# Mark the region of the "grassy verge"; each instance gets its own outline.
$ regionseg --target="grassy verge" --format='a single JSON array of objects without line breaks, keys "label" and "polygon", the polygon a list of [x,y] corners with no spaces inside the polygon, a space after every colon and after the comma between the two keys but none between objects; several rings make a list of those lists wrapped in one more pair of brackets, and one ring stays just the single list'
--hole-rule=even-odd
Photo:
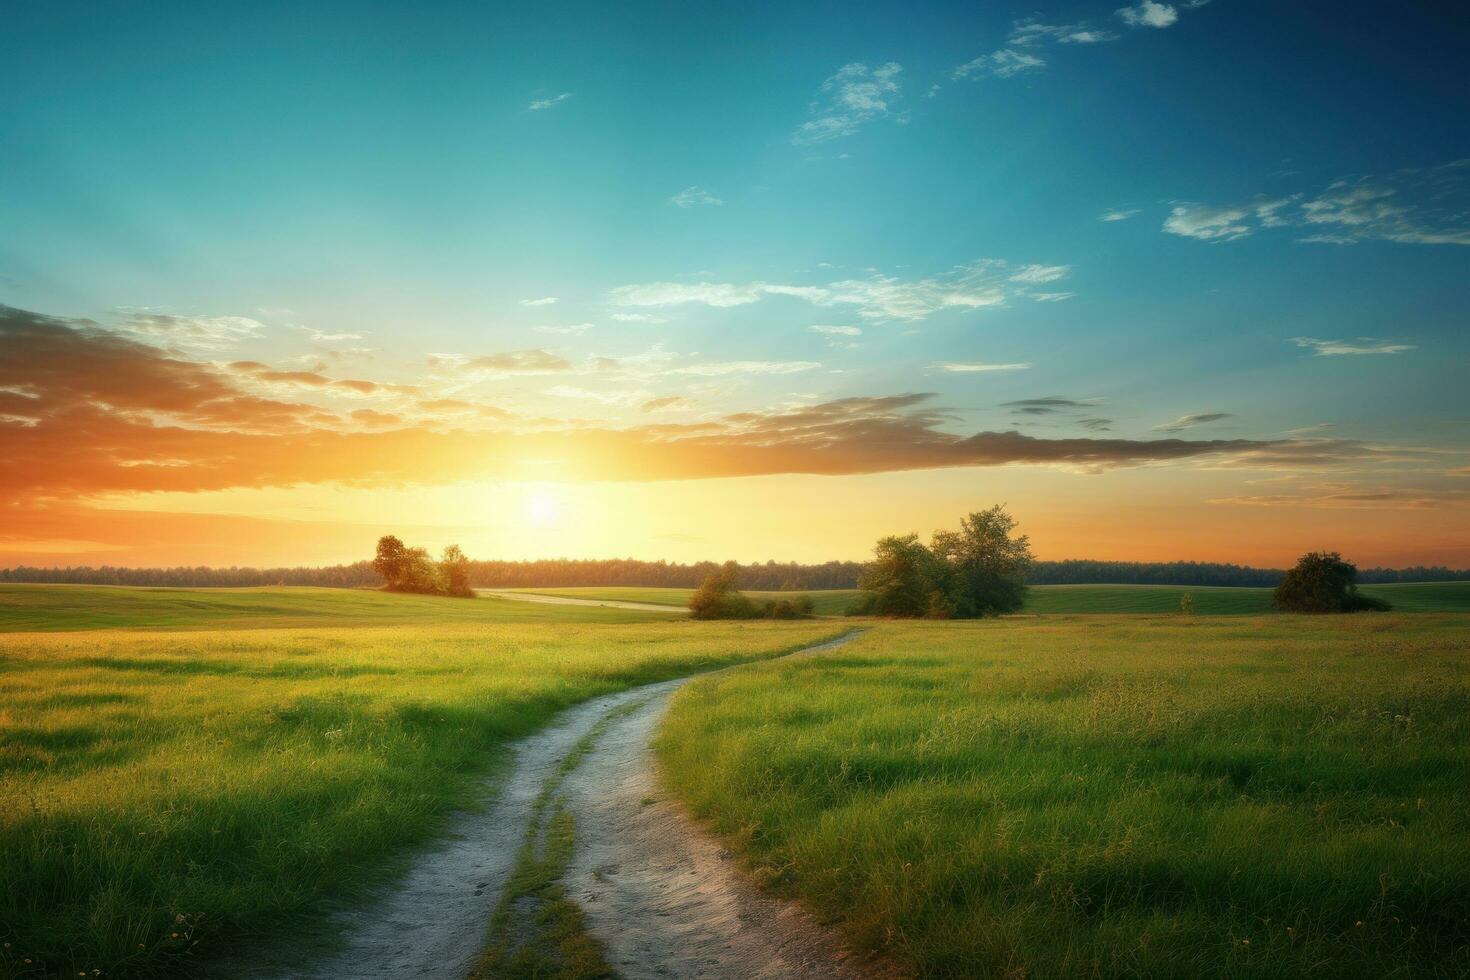
[{"label": "grassy verge", "polygon": [[832,625],[792,623],[695,624],[678,621],[640,624],[513,623],[336,629],[169,632],[107,631],[0,635],[0,920],[0,973],[151,975],[186,972],[205,954],[246,939],[321,932],[321,921],[310,917],[325,896],[341,896],[372,880],[395,855],[441,830],[453,809],[471,802],[484,775],[505,756],[505,746],[573,703],[610,691],[788,651],[832,634]]},{"label": "grassy verge", "polygon": [[656,744],[670,786],[745,855],[760,879],[838,922],[860,947],[882,951],[924,976],[1462,976],[1470,963],[1470,616],[1286,617],[1209,620],[1095,619],[882,625],[833,654],[701,679],[678,694]]}]

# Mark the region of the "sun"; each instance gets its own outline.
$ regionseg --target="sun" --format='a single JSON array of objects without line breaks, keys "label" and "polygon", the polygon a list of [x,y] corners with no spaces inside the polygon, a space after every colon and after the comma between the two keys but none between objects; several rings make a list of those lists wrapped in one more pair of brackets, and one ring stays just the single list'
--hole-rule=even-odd
[{"label": "sun", "polygon": [[554,526],[559,523],[562,507],[558,495],[550,488],[543,486],[534,486],[527,489],[524,502],[524,511],[526,522],[535,527],[545,528]]}]

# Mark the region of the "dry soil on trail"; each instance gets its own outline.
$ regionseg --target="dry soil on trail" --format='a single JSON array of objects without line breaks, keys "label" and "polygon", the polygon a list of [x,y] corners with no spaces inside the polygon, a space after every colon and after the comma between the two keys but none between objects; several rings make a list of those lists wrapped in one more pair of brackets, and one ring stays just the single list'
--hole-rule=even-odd
[{"label": "dry soil on trail", "polygon": [[[764,895],[747,881],[726,852],[670,803],[658,800],[650,740],[673,692],[693,677],[651,684],[595,699],[564,712],[552,726],[516,744],[510,772],[486,784],[493,801],[483,810],[461,814],[445,839],[416,856],[405,874],[371,903],[336,914],[343,942],[334,954],[313,964],[246,971],[253,978],[465,978],[486,944],[488,923],[514,867],[539,795],[580,741],[606,717],[607,726],[560,787],[576,820],[576,847],[562,883],[584,910],[589,931],[605,946],[608,959],[623,977],[783,978],[872,976],[848,959],[839,941],[794,906]],[[837,647],[853,633],[788,655],[812,655]]]}]

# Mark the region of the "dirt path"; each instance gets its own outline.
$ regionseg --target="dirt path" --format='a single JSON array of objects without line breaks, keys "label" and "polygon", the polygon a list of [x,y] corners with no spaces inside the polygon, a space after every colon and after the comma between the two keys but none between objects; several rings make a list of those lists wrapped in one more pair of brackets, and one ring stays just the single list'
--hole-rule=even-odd
[{"label": "dirt path", "polygon": [[502,599],[563,605],[598,606],[665,613],[673,615],[688,615],[688,610],[683,607],[650,603],[616,600],[590,599],[481,589],[476,590],[479,594]]},{"label": "dirt path", "polygon": [[[586,913],[589,931],[606,945],[609,960],[627,980],[645,977],[856,977],[835,940],[791,907],[764,896],[744,881],[722,850],[669,803],[643,804],[655,794],[649,741],[672,693],[694,677],[685,677],[597,698],[565,711],[553,725],[517,743],[509,775],[486,783],[493,802],[483,810],[459,815],[447,837],[414,857],[408,872],[373,903],[336,915],[344,943],[338,952],[312,966],[246,971],[251,978],[439,978],[464,980],[486,943],[490,920],[515,864],[538,798],[580,741],[603,721],[601,735],[560,785],[576,821],[576,846],[562,882]],[[834,648],[856,635],[849,634],[787,656],[808,656]]]},{"label": "dirt path", "polygon": [[794,906],[760,893],[734,864],[732,856],[690,822],[677,804],[664,801],[655,777],[650,741],[676,683],[611,724],[562,788],[577,819],[577,845],[563,882],[585,913],[589,932],[603,944],[608,962],[625,978],[859,978],[870,974],[846,957],[840,942]]}]

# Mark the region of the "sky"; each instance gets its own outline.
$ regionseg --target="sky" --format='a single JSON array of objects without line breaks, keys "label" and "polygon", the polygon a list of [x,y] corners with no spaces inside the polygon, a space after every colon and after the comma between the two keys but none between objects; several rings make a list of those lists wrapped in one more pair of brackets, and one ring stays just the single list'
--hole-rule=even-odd
[{"label": "sky", "polygon": [[1280,567],[1308,549],[1336,549],[1361,565],[1470,564],[1470,392],[1470,17],[1449,4],[1290,4],[1238,1],[1029,3],[34,4],[8,12],[0,59],[0,565],[296,565],[358,560],[387,532],[436,549],[456,541],[474,558],[611,557],[817,561],[862,558],[880,535],[955,526],[963,514],[1004,502],[1042,558],[1227,561]]}]

